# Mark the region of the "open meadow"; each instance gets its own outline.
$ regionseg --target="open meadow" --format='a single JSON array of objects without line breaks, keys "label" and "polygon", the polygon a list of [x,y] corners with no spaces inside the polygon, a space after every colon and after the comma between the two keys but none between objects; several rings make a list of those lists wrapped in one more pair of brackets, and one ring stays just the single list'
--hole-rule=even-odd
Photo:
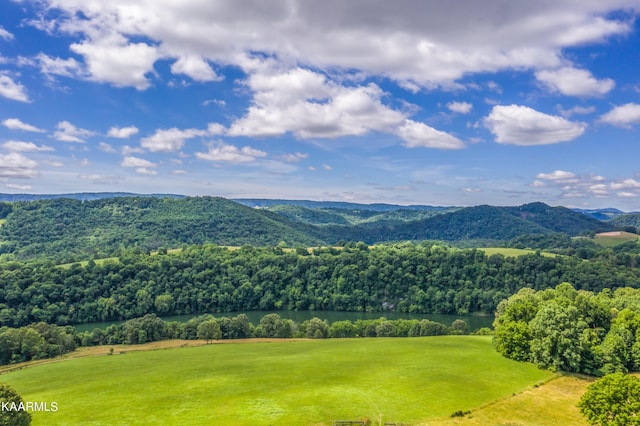
[{"label": "open meadow", "polygon": [[447,336],[415,338],[335,339],[242,344],[217,344],[161,350],[122,353],[118,348],[113,355],[86,357],[39,365],[3,374],[2,381],[13,385],[26,401],[58,402],[58,412],[33,412],[33,425],[120,424],[227,425],[330,425],[336,419],[369,419],[373,422],[402,422],[414,424],[448,416],[457,411],[467,411],[513,395],[553,378],[553,374],[530,365],[509,360],[499,355],[491,346],[489,336]]}]

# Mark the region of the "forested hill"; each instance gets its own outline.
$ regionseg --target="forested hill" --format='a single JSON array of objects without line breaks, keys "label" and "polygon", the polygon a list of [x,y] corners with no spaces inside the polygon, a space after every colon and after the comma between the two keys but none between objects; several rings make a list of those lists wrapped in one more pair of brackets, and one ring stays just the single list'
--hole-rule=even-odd
[{"label": "forested hill", "polygon": [[368,244],[412,240],[433,240],[456,241],[475,239],[510,240],[524,235],[561,233],[570,236],[614,230],[614,225],[600,221],[562,207],[551,207],[540,202],[514,207],[479,206],[447,210],[403,209],[392,211],[366,210],[366,205],[359,205],[359,209],[311,208],[290,205],[265,208],[252,208],[223,198],[209,197],[160,198],[156,197],[116,197],[91,200],[55,199],[8,203],[0,201],[0,260],[14,259],[21,260],[42,257],[61,263],[117,255],[120,250],[138,247],[144,251],[194,244],[212,243],[222,245],[276,245],[283,241],[290,247],[303,246],[334,245],[340,241],[362,241]]},{"label": "forested hill", "polygon": [[0,209],[6,216],[6,221],[0,228],[0,253],[14,253],[17,259],[46,257],[63,262],[94,257],[107,257],[116,254],[119,249],[138,247],[145,251],[156,249],[160,247],[178,247],[184,244],[215,243],[221,245],[277,245],[281,240],[293,245],[316,245],[323,242],[312,235],[306,227],[270,212],[253,209],[222,198],[208,197],[166,198],[142,197],[110,198],[87,201],[68,199],[42,200],[9,204],[3,203]]},{"label": "forested hill", "polygon": [[434,240],[455,241],[484,239],[501,240],[510,240],[523,235],[564,233],[569,236],[577,236],[589,233],[610,231],[616,229],[614,225],[591,218],[563,207],[551,207],[542,203],[534,203],[516,207],[498,207],[485,205],[465,208],[449,212],[445,212],[414,220],[398,220],[394,223],[387,220],[382,220],[376,223],[361,223],[356,226],[328,225],[323,228],[325,238],[339,238],[349,241],[363,241],[368,243],[389,241],[418,240]]}]

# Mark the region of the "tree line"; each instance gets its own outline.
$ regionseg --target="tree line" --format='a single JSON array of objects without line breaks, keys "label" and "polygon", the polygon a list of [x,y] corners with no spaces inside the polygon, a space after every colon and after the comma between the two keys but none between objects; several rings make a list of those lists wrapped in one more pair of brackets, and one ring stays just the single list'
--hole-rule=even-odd
[{"label": "tree line", "polygon": [[623,372],[640,371],[640,290],[631,288],[605,289],[597,293],[576,289],[568,283],[563,283],[553,288],[537,291],[526,287],[499,304],[496,312],[494,345],[498,351],[505,356],[516,360],[532,362],[544,368],[595,375]]},{"label": "tree line", "polygon": [[592,291],[640,286],[640,268],[618,264],[615,257],[586,260],[567,256],[550,257],[534,254],[519,257],[489,256],[479,250],[459,250],[432,243],[387,245],[371,248],[363,243],[349,243],[344,248],[289,249],[278,247],[260,248],[249,246],[233,249],[212,245],[185,246],[179,253],[148,254],[137,250],[127,251],[112,261],[57,266],[50,262],[0,264],[0,324],[15,327],[41,322],[60,325],[130,319],[152,313],[162,316],[259,310],[326,310],[372,312],[392,311],[431,314],[467,314],[475,312],[493,313],[499,302],[523,288],[544,289],[569,281],[577,288]]},{"label": "tree line", "polygon": [[[298,323],[289,319],[283,319],[278,314],[272,313],[264,315],[257,325],[252,324],[244,313],[233,317],[215,317],[210,314],[201,315],[182,323],[175,321],[165,321],[153,314],[149,314],[117,324],[111,325],[104,329],[96,328],[91,331],[78,332],[73,326],[59,326],[48,324],[42,322],[19,328],[5,327],[0,328],[0,365],[56,357],[72,351],[81,346],[128,344],[140,344],[157,341],[173,339],[193,340],[199,339],[209,341],[224,339],[271,338],[308,338],[313,339],[371,337],[413,337],[458,334],[470,334],[467,322],[459,319],[448,325],[428,320],[388,320],[383,317],[376,319],[351,321],[347,320],[331,322],[315,318]],[[480,329],[478,333],[488,333],[489,329]]]}]

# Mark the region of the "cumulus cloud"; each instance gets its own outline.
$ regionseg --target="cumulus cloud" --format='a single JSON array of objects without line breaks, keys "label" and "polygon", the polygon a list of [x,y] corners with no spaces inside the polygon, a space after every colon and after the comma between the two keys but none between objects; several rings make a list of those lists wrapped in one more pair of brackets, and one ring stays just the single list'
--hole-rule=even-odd
[{"label": "cumulus cloud", "polygon": [[155,167],[158,165],[154,163],[145,159],[139,158],[140,157],[127,156],[121,161],[121,166],[126,167],[135,167],[144,168]]},{"label": "cumulus cloud", "polygon": [[467,114],[471,111],[473,106],[471,103],[465,102],[451,102],[447,104],[447,107],[450,111],[462,114]]},{"label": "cumulus cloud", "polygon": [[100,143],[99,141],[99,147],[100,151],[107,153],[116,153],[117,151],[113,146],[107,143],[101,141]]},{"label": "cumulus cloud", "polygon": [[614,181],[611,185],[612,189],[616,190],[627,189],[640,189],[640,181],[637,180],[632,178],[628,178],[621,181],[615,182]]},{"label": "cumulus cloud", "polygon": [[9,76],[0,72],[0,96],[10,99],[22,102],[30,102],[28,95],[27,95],[25,86],[15,81]]},{"label": "cumulus cloud", "polygon": [[565,198],[593,197],[598,198],[606,198],[614,196],[626,198],[631,197],[640,197],[640,181],[634,178],[627,178],[615,180],[609,180],[602,176],[594,174],[584,175],[578,175],[572,172],[561,170],[556,170],[549,173],[539,173],[531,186],[535,188],[541,187],[550,188],[555,188],[560,191],[561,196]]},{"label": "cumulus cloud", "polygon": [[384,75],[403,84],[427,88],[452,82],[470,73],[529,68],[554,68],[562,64],[562,49],[587,43],[600,42],[613,35],[628,33],[633,25],[633,20],[627,20],[609,12],[634,5],[625,0],[570,2],[531,2],[495,11],[497,6],[471,0],[464,0],[453,9],[447,1],[418,2],[402,0],[393,2],[362,0],[328,0],[321,2],[278,0],[267,2],[178,2],[171,0],[155,0],[152,5],[129,0],[114,0],[107,2],[89,2],[44,0],[44,7],[62,9],[62,14],[49,14],[51,21],[39,22],[40,27],[85,36],[81,43],[73,43],[70,49],[83,56],[92,79],[142,89],[150,85],[146,75],[153,72],[153,63],[160,58],[176,58],[174,70],[197,78],[212,78],[212,70],[205,68],[206,63],[242,65],[256,51],[292,63],[305,63],[315,68],[360,70],[367,74]]},{"label": "cumulus cloud", "polygon": [[7,178],[19,178],[28,179],[35,178],[38,174],[37,168],[39,163],[19,153],[13,152],[5,155],[0,154],[0,177]]},{"label": "cumulus cloud", "polygon": [[584,133],[586,127],[584,123],[571,122],[561,117],[546,114],[525,106],[513,105],[508,106],[496,105],[488,116],[484,118],[484,124],[495,136],[496,143],[511,144],[524,146],[543,145],[573,140]]},{"label": "cumulus cloud", "polygon": [[204,160],[237,163],[248,163],[256,161],[259,158],[266,157],[267,153],[247,146],[240,148],[235,146],[222,143],[218,143],[211,147],[208,152],[197,152],[196,157]]},{"label": "cumulus cloud", "polygon": [[71,77],[69,78],[78,77],[84,77],[85,75],[82,64],[73,58],[63,59],[49,56],[43,53],[39,53],[35,58],[42,73],[49,77],[54,76]]},{"label": "cumulus cloud", "polygon": [[35,126],[25,123],[20,120],[16,118],[10,118],[6,119],[2,122],[2,125],[12,130],[19,130],[23,131],[41,133],[46,131]]},{"label": "cumulus cloud", "polygon": [[71,123],[67,121],[60,121],[56,126],[57,130],[54,132],[54,138],[61,141],[68,142],[80,143],[84,143],[87,138],[95,134],[95,132],[85,129],[79,128],[75,126]]},{"label": "cumulus cloud", "polygon": [[121,127],[112,126],[109,130],[107,134],[108,137],[126,139],[138,133],[139,129],[135,126]]},{"label": "cumulus cloud", "polygon": [[435,129],[423,123],[410,120],[406,120],[404,124],[398,128],[397,133],[405,142],[405,146],[412,148],[421,147],[443,149],[460,149],[465,147],[464,143],[457,138],[447,133]]},{"label": "cumulus cloud", "polygon": [[550,173],[539,173],[536,177],[537,179],[541,179],[564,183],[569,182],[575,182],[577,177],[575,173],[567,171],[560,170],[556,170]]},{"label": "cumulus cloud", "polygon": [[156,46],[140,42],[136,43],[128,41],[126,37],[112,33],[95,40],[86,40],[80,43],[74,43],[69,47],[73,52],[83,56],[87,67],[88,79],[100,82],[110,83],[117,87],[132,86],[139,90],[147,89],[151,84],[146,74],[153,72],[153,64],[162,56]]},{"label": "cumulus cloud", "polygon": [[320,73],[298,67],[284,72],[261,70],[250,76],[246,83],[254,92],[252,104],[245,116],[232,124],[227,134],[231,136],[278,136],[290,132],[300,139],[317,138],[335,138],[343,136],[363,135],[371,131],[390,131],[404,121],[404,114],[385,106],[381,99],[385,93],[373,83],[364,86],[346,87],[329,80]]},{"label": "cumulus cloud", "polygon": [[30,142],[20,141],[8,141],[4,143],[3,142],[2,147],[7,150],[14,152],[27,152],[50,151],[54,151],[54,148],[47,146],[43,145],[39,146],[34,143]]},{"label": "cumulus cloud", "polygon": [[184,74],[196,81],[202,82],[215,81],[219,81],[223,79],[223,77],[217,75],[210,66],[203,58],[196,56],[182,56],[171,67],[171,72],[175,74]]},{"label": "cumulus cloud", "polygon": [[565,95],[586,97],[603,95],[612,90],[615,86],[615,82],[611,79],[596,80],[588,70],[567,67],[555,70],[541,70],[535,73],[536,78],[547,86],[553,92],[559,92]]},{"label": "cumulus cloud", "polygon": [[640,123],[640,104],[632,103],[628,103],[621,106],[617,106],[599,118],[599,122],[621,127],[628,127],[634,124]]},{"label": "cumulus cloud", "polygon": [[184,145],[187,140],[199,136],[205,136],[209,134],[209,130],[169,128],[171,129],[159,129],[152,135],[141,140],[141,146],[146,149],[153,152],[174,152],[180,150]]}]

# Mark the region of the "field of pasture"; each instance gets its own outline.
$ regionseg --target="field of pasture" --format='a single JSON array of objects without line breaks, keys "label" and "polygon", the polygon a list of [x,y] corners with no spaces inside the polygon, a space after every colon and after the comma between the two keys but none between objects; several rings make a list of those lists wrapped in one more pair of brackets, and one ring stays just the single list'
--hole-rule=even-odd
[{"label": "field of pasture", "polygon": [[58,412],[33,412],[33,425],[91,424],[96,425],[129,424],[218,425],[330,425],[337,419],[359,420],[368,419],[374,424],[389,422],[420,423],[449,417],[454,412],[471,410],[512,396],[549,380],[554,375],[528,364],[518,363],[501,357],[491,346],[489,336],[444,336],[419,338],[337,339],[238,344],[217,344],[169,349],[120,353],[122,348],[116,348],[113,355],[93,356],[43,364],[3,374],[0,380],[9,383],[28,401],[58,402]]}]

